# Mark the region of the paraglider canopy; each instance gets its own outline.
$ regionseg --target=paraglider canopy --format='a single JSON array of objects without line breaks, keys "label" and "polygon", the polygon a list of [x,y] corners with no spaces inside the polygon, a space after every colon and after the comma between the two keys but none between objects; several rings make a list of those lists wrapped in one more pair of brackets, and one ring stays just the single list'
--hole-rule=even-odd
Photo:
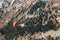
[{"label": "paraglider canopy", "polygon": [[14,20],[12,23],[14,28],[17,24],[17,20]]}]

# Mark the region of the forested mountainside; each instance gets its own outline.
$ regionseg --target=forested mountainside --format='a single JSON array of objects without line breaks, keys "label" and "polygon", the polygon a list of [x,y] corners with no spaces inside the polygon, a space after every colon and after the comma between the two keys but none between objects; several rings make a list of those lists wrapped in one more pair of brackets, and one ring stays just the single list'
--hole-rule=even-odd
[{"label": "forested mountainside", "polygon": [[[4,4],[0,6],[0,20],[1,20],[0,24],[4,24],[2,25],[1,26],[0,31],[2,37],[3,35],[3,38],[1,39],[6,40],[60,40],[60,31],[59,33],[60,29],[60,5],[59,0],[54,0],[56,1],[51,0],[53,1],[47,0],[15,0],[11,1],[7,0],[5,0],[1,3]],[[18,22],[14,25],[16,26],[13,26],[13,23],[14,21]],[[51,31],[52,33],[53,34],[50,33]],[[38,37],[36,36],[39,35]],[[4,3],[5,1],[5,5]],[[2,21],[3,19],[3,23]],[[53,35],[55,36],[52,36]]]}]

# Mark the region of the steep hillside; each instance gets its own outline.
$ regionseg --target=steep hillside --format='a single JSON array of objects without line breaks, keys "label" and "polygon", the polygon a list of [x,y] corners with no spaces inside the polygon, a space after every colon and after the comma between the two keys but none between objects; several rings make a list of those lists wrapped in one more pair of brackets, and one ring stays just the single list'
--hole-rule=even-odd
[{"label": "steep hillside", "polygon": [[[0,5],[0,33],[2,34],[0,34],[3,38],[1,39],[6,40],[45,40],[43,39],[48,40],[60,40],[60,31],[59,33],[60,29],[60,2],[59,4],[60,1],[58,0],[11,0],[13,1],[9,0],[11,1],[7,0],[3,0]],[[13,26],[14,21],[18,22]]]}]

